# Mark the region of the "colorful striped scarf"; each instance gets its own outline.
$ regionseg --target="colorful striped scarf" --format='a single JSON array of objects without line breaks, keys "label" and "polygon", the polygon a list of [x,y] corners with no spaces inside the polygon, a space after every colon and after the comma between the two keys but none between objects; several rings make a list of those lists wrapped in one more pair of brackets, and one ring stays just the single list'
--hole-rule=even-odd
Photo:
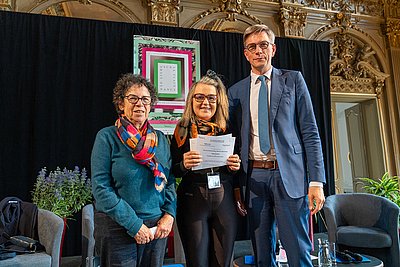
[{"label": "colorful striped scarf", "polygon": [[157,135],[153,127],[146,121],[141,130],[139,130],[124,116],[120,116],[117,120],[115,124],[117,128],[117,134],[122,143],[131,151],[133,157],[138,163],[143,165],[147,165],[153,173],[155,180],[155,187],[158,192],[161,192],[164,188],[167,181],[166,177],[164,173],[164,169],[155,156],[155,153],[157,149],[158,141]]},{"label": "colorful striped scarf", "polygon": [[[215,123],[196,118],[195,119],[191,119],[191,121],[189,125],[185,125],[184,121],[179,122],[176,127],[174,133],[174,137],[177,142],[178,147],[181,147],[185,142],[189,134],[190,139],[191,138],[197,138],[199,134],[211,136],[214,136],[220,133],[226,132],[224,131],[226,130],[221,128]],[[189,130],[189,126],[190,128],[190,133]]]}]

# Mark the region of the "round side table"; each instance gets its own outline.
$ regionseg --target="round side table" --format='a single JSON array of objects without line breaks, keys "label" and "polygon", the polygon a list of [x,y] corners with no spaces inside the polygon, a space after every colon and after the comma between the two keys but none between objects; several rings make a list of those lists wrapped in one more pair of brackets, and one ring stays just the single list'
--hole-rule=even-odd
[{"label": "round side table", "polygon": [[[372,256],[366,255],[362,255],[364,256],[371,260],[370,262],[357,263],[339,263],[338,262],[337,267],[384,267],[383,262],[379,259]],[[239,257],[233,261],[233,266],[236,267],[253,267],[256,265],[252,265],[244,264],[244,257]],[[314,266],[318,266],[318,262],[316,258],[314,261],[313,259],[313,264]]]},{"label": "round side table", "polygon": [[[384,266],[382,261],[379,259],[372,256],[363,254],[363,256],[371,260],[370,262],[352,263],[337,263],[336,267],[382,267]],[[318,266],[318,260],[316,259],[314,260],[313,261],[313,266]]]},{"label": "round side table", "polygon": [[244,258],[243,256],[238,258],[237,258],[233,260],[233,267],[251,267],[256,265],[249,265],[244,263]]}]

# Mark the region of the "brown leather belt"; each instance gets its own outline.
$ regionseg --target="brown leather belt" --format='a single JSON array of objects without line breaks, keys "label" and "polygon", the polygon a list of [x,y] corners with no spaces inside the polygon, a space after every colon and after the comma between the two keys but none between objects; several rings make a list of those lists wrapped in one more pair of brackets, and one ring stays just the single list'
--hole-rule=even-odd
[{"label": "brown leather belt", "polygon": [[257,160],[253,160],[253,168],[269,169],[273,169],[272,170],[278,169],[278,163],[275,159],[275,161],[267,161]]}]

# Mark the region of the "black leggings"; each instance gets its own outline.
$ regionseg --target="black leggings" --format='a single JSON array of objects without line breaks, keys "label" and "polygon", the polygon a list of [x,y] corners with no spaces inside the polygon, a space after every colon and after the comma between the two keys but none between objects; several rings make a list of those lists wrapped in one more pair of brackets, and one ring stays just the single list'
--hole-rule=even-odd
[{"label": "black leggings", "polygon": [[192,184],[181,184],[178,189],[177,210],[177,223],[185,254],[187,267],[215,267],[224,266],[229,267],[231,263],[234,243],[236,237],[238,216],[235,209],[232,185],[229,183],[222,183],[222,187],[215,189],[207,189],[207,185]]}]

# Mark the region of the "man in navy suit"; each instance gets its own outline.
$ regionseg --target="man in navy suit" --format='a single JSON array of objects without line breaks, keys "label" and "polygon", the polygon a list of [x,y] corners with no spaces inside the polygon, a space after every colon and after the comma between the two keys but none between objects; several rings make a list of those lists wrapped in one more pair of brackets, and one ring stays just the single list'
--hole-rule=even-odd
[{"label": "man in navy suit", "polygon": [[237,144],[242,160],[242,171],[240,175],[246,179],[246,186],[251,236],[257,266],[275,266],[276,224],[278,227],[279,237],[285,250],[291,267],[299,267],[312,266],[310,254],[312,246],[308,233],[310,210],[313,215],[322,208],[325,199],[323,191],[325,175],[321,143],[310,97],[305,81],[300,72],[273,68],[271,61],[276,51],[274,33],[265,25],[253,25],[244,31],[244,55],[251,65],[251,72],[249,76],[232,86],[227,93],[229,97],[231,130],[237,138]]}]

